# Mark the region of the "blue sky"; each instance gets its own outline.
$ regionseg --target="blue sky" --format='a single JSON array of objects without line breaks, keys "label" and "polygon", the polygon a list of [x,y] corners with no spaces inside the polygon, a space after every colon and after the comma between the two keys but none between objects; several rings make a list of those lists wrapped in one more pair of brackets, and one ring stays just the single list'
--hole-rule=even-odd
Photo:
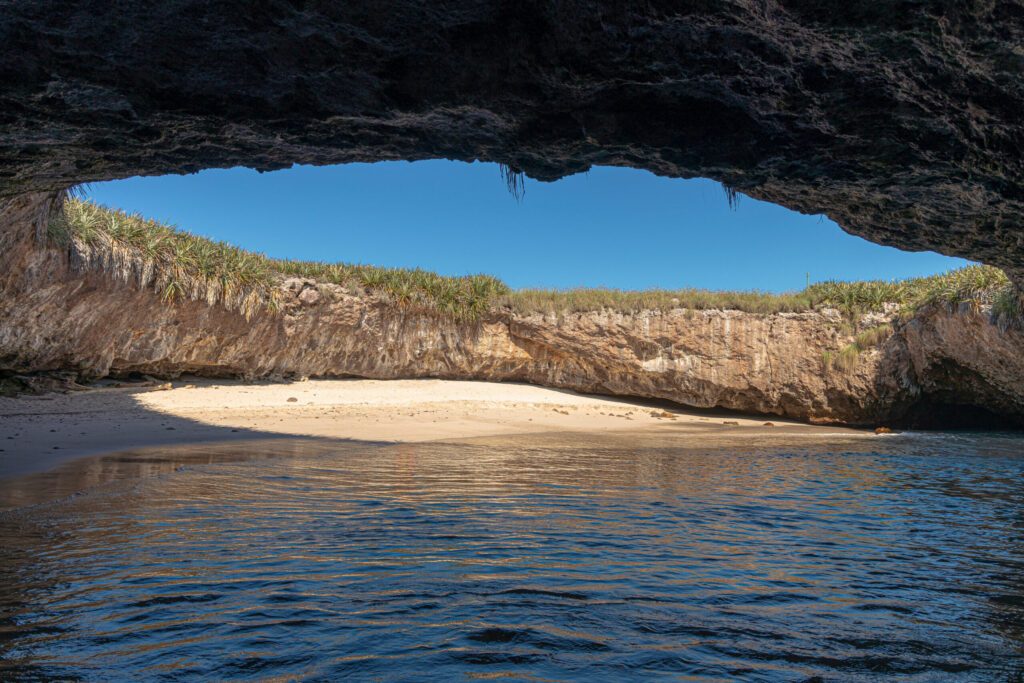
[{"label": "blue sky", "polygon": [[507,192],[496,165],[437,160],[297,168],[263,174],[247,169],[211,170],[188,176],[136,178],[91,185],[88,195],[96,201],[166,221],[193,232],[279,257],[423,268],[453,275],[481,272],[497,275],[513,287],[605,286],[629,289],[693,287],[779,291],[803,288],[808,272],[812,282],[827,279],[887,279],[930,274],[958,267],[967,262],[931,253],[910,253],[874,244],[845,233],[826,217],[805,215],[742,196],[736,211],[730,210],[720,184],[707,180],[666,179],[633,169],[599,168],[549,184],[526,180],[526,194],[519,203]]}]

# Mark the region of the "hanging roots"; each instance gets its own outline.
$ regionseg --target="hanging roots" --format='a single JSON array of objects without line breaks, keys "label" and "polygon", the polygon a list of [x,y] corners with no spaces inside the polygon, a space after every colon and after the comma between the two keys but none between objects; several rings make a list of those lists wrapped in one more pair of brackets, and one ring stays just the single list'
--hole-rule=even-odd
[{"label": "hanging roots", "polygon": [[525,193],[525,176],[523,172],[507,164],[499,164],[499,170],[502,178],[509,192],[517,201],[521,201]]},{"label": "hanging roots", "polygon": [[735,211],[737,209],[739,201],[739,194],[735,188],[723,182],[721,185],[726,196],[729,208]]}]

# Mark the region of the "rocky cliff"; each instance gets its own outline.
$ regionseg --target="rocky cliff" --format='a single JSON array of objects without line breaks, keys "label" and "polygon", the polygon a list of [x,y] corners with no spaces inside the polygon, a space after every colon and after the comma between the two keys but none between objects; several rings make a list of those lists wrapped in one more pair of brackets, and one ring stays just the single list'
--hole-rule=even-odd
[{"label": "rocky cliff", "polygon": [[[6,229],[0,224],[0,369],[18,373],[65,370],[87,378],[131,373],[288,378],[301,376],[426,377],[520,381],[595,393],[668,399],[689,406],[726,408],[812,420],[872,425],[942,420],[947,426],[959,415],[975,420],[984,414],[1024,423],[1024,333],[993,326],[984,311],[962,312],[931,310],[895,325],[895,332],[841,368],[828,362],[852,341],[850,322],[835,310],[765,315],[733,311],[603,312],[520,316],[498,309],[473,322],[459,322],[434,314],[402,308],[385,299],[310,280],[283,280],[280,310],[260,312],[250,320],[235,312],[194,300],[168,305],[153,291],[142,291],[96,272],[74,270],[65,251],[40,247],[32,235],[39,202],[22,199],[6,205]],[[891,317],[874,314],[854,322],[860,329],[880,324]]]},{"label": "rocky cliff", "polygon": [[178,173],[237,165],[269,170],[292,164],[435,158],[498,161],[547,181],[597,165],[631,166],[674,177],[708,176],[750,195],[808,213],[825,213],[849,231],[882,244],[958,255],[1003,268],[1024,284],[1024,6],[1019,0],[646,0],[637,3],[612,0],[349,0],[341,3],[294,0],[136,0],[116,3],[91,0],[5,0],[0,18],[0,197],[140,174]]}]

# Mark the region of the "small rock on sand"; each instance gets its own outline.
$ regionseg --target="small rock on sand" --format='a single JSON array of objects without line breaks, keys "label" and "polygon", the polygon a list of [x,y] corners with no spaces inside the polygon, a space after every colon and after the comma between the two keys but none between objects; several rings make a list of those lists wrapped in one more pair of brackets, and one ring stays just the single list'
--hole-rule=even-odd
[{"label": "small rock on sand", "polygon": [[298,400],[296,397],[289,397],[287,400],[287,402],[291,403],[295,403],[299,401]]},{"label": "small rock on sand", "polygon": [[737,421],[723,421],[722,424],[725,425],[739,426],[740,423]]}]

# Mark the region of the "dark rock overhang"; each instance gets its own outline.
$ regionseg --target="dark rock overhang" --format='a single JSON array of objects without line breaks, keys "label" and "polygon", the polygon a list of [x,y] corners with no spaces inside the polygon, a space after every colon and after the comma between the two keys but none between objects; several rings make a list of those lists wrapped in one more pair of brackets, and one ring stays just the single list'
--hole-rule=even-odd
[{"label": "dark rock overhang", "polygon": [[1019,0],[756,0],[712,1],[348,0],[133,0],[7,0],[0,15],[0,197],[58,189],[82,182],[241,165],[268,171],[292,164],[435,158],[498,161],[537,179],[551,180],[598,165],[632,166],[672,177],[712,177],[741,192],[808,213],[825,213],[848,231],[870,240],[911,250],[931,249],[1003,267],[1020,282],[1024,278],[1024,4]]}]

